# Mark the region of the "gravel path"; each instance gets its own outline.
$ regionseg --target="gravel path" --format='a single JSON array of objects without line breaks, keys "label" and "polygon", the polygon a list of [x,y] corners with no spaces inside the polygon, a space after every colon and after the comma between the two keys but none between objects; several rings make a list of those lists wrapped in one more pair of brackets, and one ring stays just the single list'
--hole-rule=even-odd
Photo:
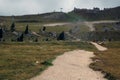
[{"label": "gravel path", "polygon": [[[53,63],[54,65],[50,67],[46,70],[40,75],[37,76],[31,79],[32,80],[108,80],[102,77],[105,76],[100,72],[99,71],[95,71],[89,68],[89,64],[93,62],[90,58],[95,56],[93,52],[86,51],[82,50],[75,50],[73,51],[67,52],[62,55],[57,57],[56,60],[55,59]],[[103,51],[103,47],[96,45],[98,44],[93,43],[91,44],[95,45],[98,49]]]}]

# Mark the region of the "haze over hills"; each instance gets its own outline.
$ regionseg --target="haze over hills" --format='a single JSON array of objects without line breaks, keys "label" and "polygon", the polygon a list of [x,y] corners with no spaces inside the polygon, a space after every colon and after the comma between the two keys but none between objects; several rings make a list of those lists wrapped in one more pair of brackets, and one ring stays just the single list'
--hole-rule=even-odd
[{"label": "haze over hills", "polygon": [[120,12],[120,6],[118,7],[110,8],[106,8],[103,10],[98,9],[100,8],[88,9],[82,9],[76,8],[72,11],[67,13],[61,12],[53,12],[41,14],[33,14],[29,15],[13,16],[2,16],[0,17],[0,21],[5,21],[9,20],[10,21],[14,18],[15,21],[18,22],[64,22],[75,21],[82,20],[80,21],[87,20],[119,20],[120,18],[120,14],[119,16]]},{"label": "haze over hills", "polygon": [[66,0],[59,0],[61,1],[57,0],[18,0],[20,1],[16,0],[0,0],[0,15],[20,15],[31,14],[46,13],[54,11],[61,11],[61,7],[62,9],[62,11],[67,12],[69,12],[73,10],[75,8],[73,7],[82,8],[92,9],[94,7],[99,7],[101,9],[108,8],[117,7],[115,6],[120,6],[120,0],[68,0],[70,1]]},{"label": "haze over hills", "polygon": [[120,6],[112,8],[104,8],[104,10],[101,10],[98,8],[97,7],[93,9],[82,9],[76,8],[71,12],[76,14],[80,16],[81,16],[86,19],[91,20],[116,20],[120,19]]},{"label": "haze over hills", "polygon": [[[111,80],[120,80],[120,73],[119,68],[120,56],[118,56],[120,51],[120,21],[120,5],[119,7],[109,8],[102,10],[96,7],[97,8],[91,9],[82,9],[76,8],[73,10],[67,13],[60,11],[62,12],[53,12],[41,14],[37,14],[13,16],[0,16],[0,53],[0,80],[27,80],[35,76],[45,70],[48,66],[53,65],[52,62],[56,57],[64,52],[71,50],[76,50],[80,49],[89,50],[93,50],[97,51],[96,48],[89,42],[95,42],[104,45],[107,43],[116,41],[119,42],[119,44],[117,43],[111,45],[112,47],[113,48],[109,47],[107,48],[111,50],[105,51],[105,57],[101,58],[101,54],[99,50],[100,55],[98,54],[100,58],[96,56],[96,57],[91,59],[95,59],[97,60],[92,62],[100,63],[102,66],[99,65],[100,68],[94,67],[97,65],[95,64],[88,65],[87,63],[88,68],[92,67],[96,70],[99,70],[105,73],[105,78],[107,78]],[[76,55],[73,59],[69,60],[74,63],[75,62],[70,60],[78,60],[75,58],[79,55]],[[87,80],[89,80],[91,77],[89,79],[86,75],[87,70],[85,68],[85,78],[88,78]],[[70,70],[73,69],[73,65],[75,67],[75,68],[77,72],[76,65],[74,65],[69,64],[72,66]],[[70,73],[67,69],[68,74],[73,72],[73,76],[74,75],[74,71],[71,72]],[[108,63],[103,63],[108,60],[109,59]],[[71,80],[75,80],[76,74],[75,77]],[[80,77],[76,79],[77,80],[81,79]],[[85,55],[85,56],[89,55],[89,53]],[[113,54],[114,52],[114,55],[110,55],[111,53]],[[94,0],[88,0],[91,1],[96,1]],[[66,80],[72,79],[68,77],[70,79],[65,79]],[[58,76],[60,76],[61,77],[62,76],[58,74]],[[119,46],[119,47],[116,48],[116,46]],[[81,73],[82,71],[78,71]],[[96,79],[100,79],[99,77]],[[64,80],[64,79],[60,79],[60,80]],[[79,60],[77,63],[80,62]],[[3,0],[6,1],[8,0]],[[28,0],[23,0],[26,1]],[[102,62],[99,61],[104,61]],[[102,65],[104,64],[105,66]],[[79,68],[80,64],[78,67]],[[111,67],[110,69],[108,68]],[[63,71],[65,70],[60,70]]]}]

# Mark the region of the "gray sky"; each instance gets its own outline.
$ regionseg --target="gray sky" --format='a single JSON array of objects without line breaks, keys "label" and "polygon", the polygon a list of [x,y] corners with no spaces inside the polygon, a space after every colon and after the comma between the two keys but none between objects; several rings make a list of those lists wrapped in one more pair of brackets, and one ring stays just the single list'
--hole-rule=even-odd
[{"label": "gray sky", "polygon": [[120,0],[0,0],[0,15],[17,15],[32,14],[42,13],[54,11],[54,10],[56,11],[60,11],[60,8],[63,8],[63,11],[66,12],[70,11],[74,9],[74,7],[81,8],[89,8],[98,7],[102,9],[105,7],[106,8],[120,6]]}]

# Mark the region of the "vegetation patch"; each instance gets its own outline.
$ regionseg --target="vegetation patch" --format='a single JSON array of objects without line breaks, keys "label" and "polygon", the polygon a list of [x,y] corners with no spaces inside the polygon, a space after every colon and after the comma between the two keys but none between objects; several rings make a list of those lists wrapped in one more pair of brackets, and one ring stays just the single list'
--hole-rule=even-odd
[{"label": "vegetation patch", "polygon": [[109,49],[107,51],[101,52],[97,52],[95,53],[96,57],[93,58],[94,61],[96,61],[89,66],[95,70],[100,71],[101,71],[106,75],[104,76],[110,80],[119,80],[120,78],[120,42],[109,42],[111,43],[106,43],[102,46],[105,46]]},{"label": "vegetation patch", "polygon": [[53,65],[52,64],[52,61],[59,55],[63,54],[65,52],[77,49],[82,49],[89,50],[93,51],[97,49],[92,45],[88,43],[84,42],[71,42],[61,41],[55,42],[55,41],[53,42],[49,42],[33,43],[26,43],[22,42],[20,43],[13,42],[15,43],[0,43],[0,80],[25,80],[35,76],[39,74],[49,66]]}]

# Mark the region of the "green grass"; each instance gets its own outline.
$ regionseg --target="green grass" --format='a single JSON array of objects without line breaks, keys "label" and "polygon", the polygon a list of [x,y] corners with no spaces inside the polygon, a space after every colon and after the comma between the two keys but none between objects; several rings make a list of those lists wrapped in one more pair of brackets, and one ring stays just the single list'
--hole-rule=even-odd
[{"label": "green grass", "polygon": [[[49,26],[51,27],[47,26],[46,27],[46,32],[56,32],[57,34],[57,35],[62,32],[65,31],[65,32],[70,30],[72,27],[73,26],[63,25],[61,26]],[[43,24],[41,23],[28,23],[29,27],[29,30],[33,32],[40,33],[41,30],[39,29],[43,29]],[[16,31],[24,32],[26,27],[27,23],[15,23],[16,27],[15,26]],[[14,40],[19,36],[16,36],[10,32],[7,32],[8,35],[4,34],[4,40],[5,38],[6,42],[10,42],[13,38]],[[44,35],[40,34],[42,36],[38,37],[39,41],[45,40],[47,38],[51,39],[49,40],[54,40],[52,38]],[[6,22],[7,29],[10,30],[10,25],[13,23],[9,22],[7,24]],[[24,41],[27,41],[28,40],[26,35],[24,38]],[[36,38],[34,35],[34,40]]]},{"label": "green grass", "polygon": [[[56,56],[60,55],[67,51],[75,50],[76,49],[81,49],[90,50],[92,51],[97,49],[92,45],[88,43],[82,42],[65,42],[59,41],[61,42],[49,42],[33,43],[0,43],[0,80],[25,80],[30,78],[41,73],[41,72],[49,66],[52,65],[52,60],[56,58]],[[36,62],[37,60],[37,64]]]},{"label": "green grass", "polygon": [[[16,30],[20,31],[24,31],[26,27],[27,24],[29,25],[29,30],[36,32],[39,32],[40,29],[42,29],[44,24],[39,22],[38,23],[15,23],[16,27],[15,26]],[[68,31],[72,28],[71,27],[67,26],[50,26],[52,27],[46,26],[47,30],[47,32],[55,32],[59,33],[63,31]],[[11,22],[7,22],[6,25],[9,30],[12,23]]]},{"label": "green grass", "polygon": [[[79,27],[79,30],[76,31],[73,35],[79,37],[82,35],[84,36],[83,33],[85,33],[89,31],[89,28],[87,26],[83,25],[78,25],[79,24],[76,25],[74,22],[73,24],[71,23],[73,25],[68,24],[68,25],[52,26],[46,26],[46,32],[56,32],[57,34],[57,35],[64,31],[64,32],[68,32],[72,29],[74,29],[77,25]],[[38,23],[40,22],[36,23],[15,23],[16,27],[15,26],[16,31],[24,32],[27,24],[29,25],[29,30],[34,32],[39,33],[40,31],[40,29],[42,29],[44,24],[42,23]],[[5,33],[4,38],[7,42],[10,42],[13,38],[15,40],[17,36],[16,36],[13,34],[9,32],[10,33],[7,32],[8,35],[6,35]],[[40,34],[42,36],[38,37],[39,41],[45,40],[47,38],[49,38],[49,39],[52,40],[54,39],[47,37],[49,36],[47,36]],[[11,22],[7,22],[6,25],[7,29],[10,30],[10,27],[12,23]],[[27,37],[25,37],[25,41],[27,41]]]},{"label": "green grass", "polygon": [[[68,26],[53,26],[51,27],[45,27],[48,29],[45,29],[49,32],[54,32],[61,33],[62,31],[66,31],[65,32],[70,30],[72,28]],[[42,27],[41,26],[41,28],[42,28]]]},{"label": "green grass", "polygon": [[[67,13],[69,14],[62,12],[50,12],[52,13],[38,14],[24,15],[25,16],[20,15],[22,16],[15,16],[14,19],[15,22],[25,22],[23,23],[32,22],[38,22],[43,23],[56,22],[67,22],[76,21],[76,18],[78,21],[79,18],[80,17],[74,14],[71,14]],[[3,16],[5,17],[1,17],[5,19],[5,21],[12,21],[12,16]],[[57,15],[57,19],[56,17]],[[48,18],[45,18],[46,17]]]},{"label": "green grass", "polygon": [[82,17],[72,12],[69,12],[68,14],[69,18],[70,16],[69,21],[75,22],[78,21],[85,21],[85,18]]},{"label": "green grass", "polygon": [[96,30],[96,31],[89,33],[92,34],[92,38],[91,36],[90,40],[100,40],[100,41],[112,39],[110,40],[115,41],[119,41],[120,40],[120,36],[118,35],[120,35],[120,31],[118,30],[116,30],[114,29],[115,23],[102,23],[98,24],[95,24],[94,26]]},{"label": "green grass", "polygon": [[110,30],[114,30],[113,29],[115,25],[115,23],[102,23],[98,24],[94,24],[96,25],[94,26],[97,32],[98,31],[103,31],[105,27],[109,28]]},{"label": "green grass", "polygon": [[111,43],[107,43],[102,46],[105,46],[109,49],[107,51],[101,52],[97,52],[95,53],[96,57],[92,59],[97,60],[95,59],[101,60],[96,62],[92,64],[91,65],[91,66],[93,69],[102,71],[102,72],[107,74],[104,76],[110,80],[120,80],[120,42],[109,42]]}]

